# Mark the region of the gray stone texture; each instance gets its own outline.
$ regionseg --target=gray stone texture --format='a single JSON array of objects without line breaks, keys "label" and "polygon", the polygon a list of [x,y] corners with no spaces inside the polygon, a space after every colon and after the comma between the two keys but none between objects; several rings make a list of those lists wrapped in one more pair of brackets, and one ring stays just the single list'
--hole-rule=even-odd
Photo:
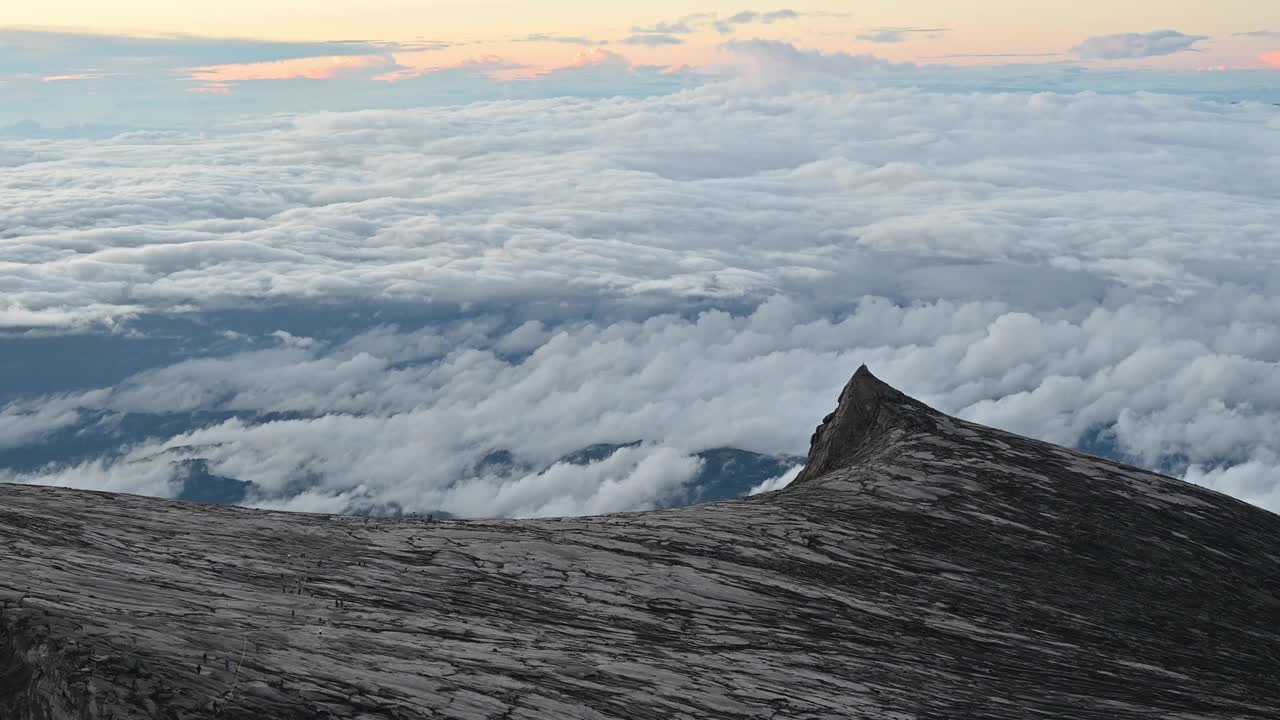
[{"label": "gray stone texture", "polygon": [[166,718],[461,718],[471,719],[894,718],[1125,719],[1280,718],[1280,517],[1182,481],[947,417],[883,384],[862,368],[816,435],[805,473],[787,490],[751,498],[649,513],[537,521],[438,521],[284,514],[52,488],[0,485],[0,718],[7,720]]}]

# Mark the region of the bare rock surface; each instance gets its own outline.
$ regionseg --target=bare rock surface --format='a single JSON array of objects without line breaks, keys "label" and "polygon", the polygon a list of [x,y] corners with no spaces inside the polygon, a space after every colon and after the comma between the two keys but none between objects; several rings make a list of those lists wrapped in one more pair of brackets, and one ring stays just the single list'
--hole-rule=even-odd
[{"label": "bare rock surface", "polygon": [[862,368],[815,437],[807,469],[789,489],[753,498],[642,514],[539,521],[438,521],[283,514],[51,488],[0,485],[0,718],[7,720],[166,718],[465,718],[469,719],[906,718],[1279,718],[1280,714],[1280,517],[1178,480],[947,417],[888,387]]}]

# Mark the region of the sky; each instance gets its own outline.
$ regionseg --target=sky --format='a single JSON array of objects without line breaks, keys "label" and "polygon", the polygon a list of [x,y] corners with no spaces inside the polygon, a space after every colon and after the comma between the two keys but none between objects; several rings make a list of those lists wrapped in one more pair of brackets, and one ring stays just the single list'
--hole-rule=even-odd
[{"label": "sky", "polygon": [[[583,0],[513,1],[290,0],[268,3],[245,0],[206,3],[130,0],[106,4],[93,0],[52,0],[41,3],[12,3],[0,12],[0,88],[28,109],[21,118],[11,104],[0,119],[76,124],[72,106],[101,123],[130,124],[146,119],[170,123],[263,109],[264,96],[278,94],[271,109],[350,109],[331,95],[369,106],[412,105],[448,98],[464,101],[495,90],[467,84],[480,78],[510,82],[612,63],[669,74],[720,72],[733,60],[732,41],[773,40],[816,51],[875,56],[894,63],[943,66],[1053,63],[1101,69],[1218,70],[1280,70],[1280,10],[1264,0],[1225,0],[1216,3],[1159,1],[1051,0],[1035,3],[989,0],[961,3],[940,0],[832,2],[760,7],[710,1],[696,5],[666,0],[637,4],[587,2]],[[223,96],[221,101],[183,98],[194,93]]]},{"label": "sky", "polygon": [[[752,7],[737,2],[654,0],[641,4],[561,0],[516,3],[509,0],[281,0],[268,4],[247,0],[227,0],[216,3],[170,2],[162,0],[123,0],[107,5],[95,0],[53,0],[7,8],[2,22],[9,26],[75,29],[112,34],[166,35],[171,34],[311,42],[341,40],[412,42],[428,39],[450,43],[504,46],[512,39],[537,34],[618,42],[637,34],[688,36],[686,48],[667,48],[668,58],[695,59],[719,32],[715,20],[736,25],[736,29],[833,49],[867,36],[885,40],[899,34],[937,41],[888,43],[933,46],[945,53],[1064,52],[1089,36],[1170,29],[1213,38],[1212,57],[1217,60],[1247,54],[1251,43],[1232,34],[1266,29],[1280,14],[1271,4],[1257,0],[1225,0],[1216,3],[1146,0],[1117,3],[1100,0],[1047,0],[1035,4],[1000,0],[975,0],[965,3],[935,0],[845,2],[837,0],[814,1],[781,7]],[[776,28],[749,27],[766,23],[741,19],[743,13],[769,14],[781,11],[795,13]],[[902,59],[922,56],[931,50],[896,48]]]},{"label": "sky", "polygon": [[[169,3],[55,3],[5,11],[1,33],[0,182],[0,479],[173,497],[181,469],[198,460],[215,475],[251,483],[250,506],[335,513],[378,504],[467,516],[546,516],[658,507],[692,483],[707,448],[798,454],[858,364],[947,413],[1171,473],[1276,511],[1280,500],[1280,86],[1267,63],[1280,26],[1261,3],[1111,3],[911,3],[755,8],[648,3],[642,12],[570,3],[479,5],[274,3],[270,19],[233,0],[181,12]],[[591,444],[641,443],[582,466],[556,461]],[[534,470],[493,467],[498,450]]]}]

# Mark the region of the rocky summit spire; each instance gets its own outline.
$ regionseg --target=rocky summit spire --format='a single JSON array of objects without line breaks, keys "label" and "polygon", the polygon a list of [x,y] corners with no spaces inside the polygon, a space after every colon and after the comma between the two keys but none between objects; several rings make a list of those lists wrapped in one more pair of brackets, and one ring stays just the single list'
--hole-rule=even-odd
[{"label": "rocky summit spire", "polygon": [[435,521],[264,512],[64,489],[0,484],[0,718],[7,720],[174,718],[193,720],[416,718],[544,720],[731,719],[760,717],[826,719],[1149,720],[1153,718],[1276,720],[1280,709],[1280,516],[1185,482],[945,416],[887,386],[861,367],[818,432],[803,476],[785,490],[729,502],[605,517],[510,521]]},{"label": "rocky summit spire", "polygon": [[930,425],[938,412],[888,385],[873,375],[865,364],[860,366],[841,392],[836,409],[825,417],[813,434],[806,465],[794,483],[802,483],[839,468],[848,466],[879,449],[892,440],[893,435]]}]

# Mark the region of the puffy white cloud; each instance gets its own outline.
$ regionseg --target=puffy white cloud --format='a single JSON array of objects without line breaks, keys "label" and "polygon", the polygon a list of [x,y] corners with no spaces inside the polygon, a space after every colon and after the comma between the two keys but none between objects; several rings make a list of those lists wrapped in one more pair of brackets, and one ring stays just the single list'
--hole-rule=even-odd
[{"label": "puffy white cloud", "polygon": [[[865,297],[840,321],[822,317],[811,307],[777,296],[744,317],[711,310],[693,318],[670,315],[603,325],[583,320],[561,326],[548,340],[536,324],[505,334],[458,326],[451,332],[374,329],[342,344],[297,346],[192,360],[140,374],[110,391],[60,400],[62,410],[84,406],[111,413],[234,411],[241,417],[134,447],[122,462],[139,467],[168,466],[179,456],[209,458],[219,474],[254,481],[272,506],[323,509],[306,503],[349,495],[421,511],[442,509],[459,514],[570,512],[633,508],[657,503],[670,487],[658,482],[639,486],[629,474],[606,475],[636,492],[647,486],[650,496],[575,497],[557,483],[617,468],[566,468],[549,480],[530,472],[516,480],[467,475],[486,453],[504,448],[540,467],[584,445],[645,439],[654,444],[633,450],[633,459],[665,451],[662,468],[707,447],[732,446],[765,452],[802,452],[815,420],[829,409],[850,368],[867,360],[891,381],[952,413],[1066,444],[1077,444],[1091,432],[1107,427],[1116,448],[1154,466],[1176,455],[1202,465],[1264,462],[1275,454],[1280,388],[1271,388],[1280,336],[1276,308],[1216,326],[1216,308],[1140,301],[1113,309],[1081,307],[1034,316],[997,302],[936,302],[903,306],[883,298]],[[108,471],[116,488],[127,473],[96,461],[27,478],[81,484]],[[497,492],[512,483],[548,492],[540,505]],[[538,348],[526,356],[508,357],[499,349],[515,335]],[[1231,485],[1254,502],[1272,502],[1274,490]],[[1242,341],[1271,359],[1244,361],[1236,354]],[[293,489],[307,476],[315,479],[311,494],[293,499]],[[287,419],[256,421],[265,412]],[[138,474],[148,484],[158,471]],[[621,468],[639,473],[638,460]],[[634,504],[608,504],[625,497]]]},{"label": "puffy white cloud", "polygon": [[789,485],[799,474],[804,466],[795,466],[782,475],[767,480],[754,487],[749,491],[748,495],[752,496],[783,489]]},{"label": "puffy white cloud", "polygon": [[723,47],[732,54],[739,65],[745,67],[751,76],[786,82],[793,82],[806,76],[828,76],[845,81],[871,73],[912,68],[911,64],[896,64],[870,54],[854,54],[801,49],[790,43],[774,40],[754,39],[750,40],[734,40],[724,43]]},{"label": "puffy white cloud", "polygon": [[[913,297],[962,297],[975,285],[986,298],[1016,293],[1024,303],[1056,291],[1055,305],[1085,282],[1095,302],[1108,282],[1165,294],[1194,292],[1228,271],[1258,285],[1275,220],[1275,109],[1249,105],[1226,107],[1166,96],[934,94],[886,89],[863,92],[738,95],[714,86],[660,98],[489,103],[444,110],[364,112],[287,117],[230,135],[132,134],[105,141],[31,141],[18,143],[41,158],[9,168],[0,180],[5,254],[0,264],[0,285],[13,315],[116,305],[124,313],[186,305],[206,308],[268,299],[480,302],[537,299],[751,298],[777,294],[822,295],[854,278],[866,292]],[[1020,288],[1027,265],[1039,276]]]},{"label": "puffy white cloud", "polygon": [[51,402],[40,404],[34,407],[25,407],[13,402],[0,416],[0,450],[17,447],[38,441],[52,432],[79,423],[81,416],[75,405],[67,406],[63,403]]},{"label": "puffy white cloud", "polygon": [[1092,37],[1083,41],[1072,49],[1072,53],[1084,59],[1097,59],[1110,60],[1143,58],[1167,55],[1194,50],[1195,44],[1209,38],[1201,35],[1190,35],[1170,30],[1142,33],[1126,33]]},{"label": "puffy white cloud", "polygon": [[[255,482],[257,505],[320,510],[367,502],[463,514],[542,515],[651,507],[681,489],[697,470],[695,451],[725,445],[763,452],[799,452],[854,367],[866,361],[885,379],[952,413],[1059,442],[1101,444],[1273,508],[1276,483],[1264,480],[1280,455],[1280,285],[1274,227],[1280,227],[1280,116],[1274,106],[1152,94],[947,93],[829,83],[860,77],[874,62],[758,42],[730,46],[772,74],[821,74],[823,82],[789,91],[729,82],[653,98],[526,100],[432,109],[277,116],[205,133],[133,133],[102,140],[33,139],[10,142],[0,195],[0,285],[9,325],[73,328],[175,310],[202,317],[224,308],[281,308],[280,325],[260,333],[227,326],[244,350],[162,363],[108,389],[14,400],[0,412],[0,436],[15,446],[95,417],[211,411],[234,414],[138,442],[115,456],[4,475],[8,478],[163,493],[172,462],[207,457],[214,473]],[[341,338],[289,326],[288,308],[344,308],[382,303],[452,314],[447,320],[378,325]],[[507,475],[476,468],[485,454],[504,448],[540,468],[587,444],[646,441],[598,463]]]},{"label": "puffy white cloud", "polygon": [[1198,465],[1191,466],[1185,475],[1186,480],[1217,489],[1232,496],[1252,499],[1255,503],[1274,510],[1280,507],[1280,485],[1276,480],[1280,467],[1280,460],[1273,457],[1268,461],[1250,461],[1237,465],[1226,467],[1205,468]]}]

